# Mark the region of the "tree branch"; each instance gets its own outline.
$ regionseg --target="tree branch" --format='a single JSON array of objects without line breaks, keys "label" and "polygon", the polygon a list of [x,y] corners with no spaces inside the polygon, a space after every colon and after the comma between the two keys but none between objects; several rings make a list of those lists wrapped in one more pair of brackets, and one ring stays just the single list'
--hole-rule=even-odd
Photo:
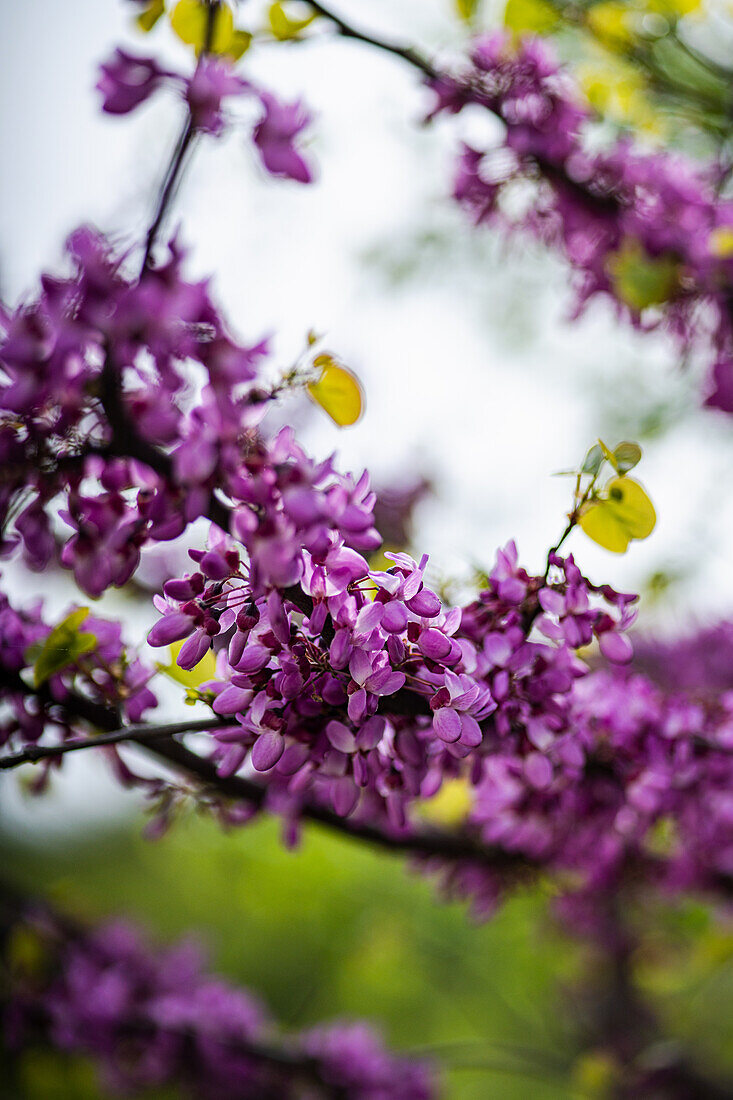
[{"label": "tree branch", "polygon": [[20,752],[0,758],[0,770],[9,770],[28,763],[36,763],[49,759],[53,759],[81,750],[112,745],[128,741],[134,741],[140,745],[157,740],[187,733],[206,732],[216,729],[227,728],[237,723],[212,716],[212,719],[198,719],[157,725],[141,724],[124,726],[119,729],[94,736],[47,746],[41,745],[32,746]]},{"label": "tree branch", "polygon": [[327,19],[335,25],[339,34],[343,37],[358,41],[394,55],[409,63],[430,79],[437,80],[441,75],[431,62],[411,47],[406,46],[380,39],[364,31],[357,29],[317,0],[307,0],[308,4],[321,16]]},{"label": "tree branch", "polygon": [[[167,169],[160,192],[156,210],[146,236],[144,254],[140,271],[141,277],[150,265],[153,250],[160,229],[171,203],[188,155],[191,150],[197,136],[190,107],[187,112],[184,124]],[[208,0],[204,45],[201,56],[209,52],[213,39],[216,17],[219,6],[219,0]]]},{"label": "tree branch", "polygon": [[153,219],[146,235],[145,246],[140,272],[141,277],[150,265],[157,236],[165,217],[183,170],[188,154],[192,147],[197,134],[189,111],[162,184],[156,209]]},{"label": "tree branch", "polygon": [[[322,825],[335,832],[392,852],[428,858],[438,858],[453,862],[472,862],[494,870],[524,872],[531,870],[531,862],[524,856],[498,847],[485,845],[467,833],[425,828],[408,832],[387,832],[379,826],[349,818],[343,818],[325,806],[306,801],[300,805],[300,817],[305,821]],[[219,775],[213,762],[193,753],[180,743],[172,741],[164,744],[145,745],[146,750],[154,756],[198,779],[224,796],[239,801],[244,801],[258,808],[266,808],[268,792],[267,787],[247,778],[237,775],[224,777]]]},{"label": "tree branch", "polygon": [[[55,707],[62,711],[70,722],[79,718],[105,730],[107,735],[77,743],[79,748],[129,741],[140,746],[157,759],[199,781],[227,798],[245,802],[259,809],[267,808],[268,786],[241,776],[220,776],[212,760],[199,756],[171,738],[176,734],[231,726],[232,722],[215,718],[155,727],[120,727],[119,717],[113,708],[106,708],[71,692],[62,700],[53,699],[45,685],[37,690],[27,685],[20,676],[0,667],[0,685],[12,692],[37,698],[44,708]],[[305,801],[298,807],[302,820],[326,826],[333,831],[397,853],[459,862],[469,861],[498,870],[528,870],[532,864],[524,857],[497,847],[488,847],[469,834],[428,828],[408,833],[388,832],[379,826],[342,817],[319,803]]]}]

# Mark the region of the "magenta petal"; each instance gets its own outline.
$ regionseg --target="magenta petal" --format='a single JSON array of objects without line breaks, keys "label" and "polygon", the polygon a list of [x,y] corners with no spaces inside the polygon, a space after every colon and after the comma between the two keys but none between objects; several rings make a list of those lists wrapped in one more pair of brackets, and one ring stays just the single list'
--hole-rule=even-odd
[{"label": "magenta petal", "polygon": [[383,737],[386,725],[385,719],[375,715],[367,720],[364,724],[358,731],[356,735],[356,744],[360,750],[367,751],[376,748]]},{"label": "magenta petal", "polygon": [[343,777],[332,782],[331,789],[331,798],[334,809],[337,814],[342,817],[348,816],[354,808],[359,798],[359,790],[350,777]]},{"label": "magenta petal", "polygon": [[164,646],[187,637],[194,630],[194,621],[190,616],[180,612],[174,612],[166,615],[156,623],[149,632],[147,640],[150,645],[156,647]]},{"label": "magenta petal", "polygon": [[433,716],[433,730],[440,739],[448,743],[456,742],[460,738],[462,730],[461,719],[457,712],[447,707],[436,710]]},{"label": "magenta petal", "polygon": [[421,652],[428,658],[435,660],[439,660],[447,656],[451,651],[452,646],[450,639],[437,629],[431,628],[422,632],[418,641],[418,646]]},{"label": "magenta petal", "polygon": [[628,636],[612,632],[606,632],[599,637],[599,644],[602,654],[609,660],[615,663],[626,663],[632,659],[633,655],[633,649],[632,644]]},{"label": "magenta petal", "polygon": [[336,749],[344,753],[353,753],[356,749],[356,742],[353,733],[341,722],[335,720],[328,723],[326,727],[326,734],[332,746]]},{"label": "magenta petal", "polygon": [[252,749],[251,758],[252,766],[258,771],[263,772],[272,768],[280,759],[284,751],[285,744],[283,736],[275,731],[267,731],[260,736]]},{"label": "magenta petal", "polygon": [[252,697],[252,691],[240,688],[233,685],[228,685],[224,690],[216,699],[213,705],[215,713],[226,716],[243,712],[248,706]]},{"label": "magenta petal", "polygon": [[537,789],[542,789],[546,788],[551,784],[553,776],[553,769],[551,764],[547,757],[540,753],[535,752],[528,755],[524,763],[525,776],[530,784]]},{"label": "magenta petal", "polygon": [[177,662],[180,667],[187,670],[193,669],[202,659],[210,649],[212,640],[206,631],[199,629],[185,642],[180,651]]},{"label": "magenta petal", "polygon": [[406,627],[408,619],[407,611],[403,605],[396,601],[393,601],[384,606],[384,610],[381,623],[384,630],[390,633],[401,633]]},{"label": "magenta petal", "polygon": [[470,748],[475,748],[479,746],[483,739],[482,732],[478,723],[472,716],[464,713],[460,715],[461,728],[460,743]]},{"label": "magenta petal", "polygon": [[437,595],[430,590],[424,588],[412,598],[407,601],[407,605],[412,612],[422,617],[435,617],[441,612],[441,602]]},{"label": "magenta petal", "polygon": [[265,647],[256,643],[254,643],[245,648],[244,652],[235,666],[238,672],[246,674],[257,672],[266,666],[270,658],[270,651]]},{"label": "magenta petal", "polygon": [[375,693],[381,696],[388,696],[393,694],[400,690],[404,685],[406,681],[406,677],[404,673],[394,671],[388,674]]},{"label": "magenta petal", "polygon": [[367,698],[365,689],[361,688],[350,696],[348,703],[347,710],[350,720],[358,723],[365,714]]}]

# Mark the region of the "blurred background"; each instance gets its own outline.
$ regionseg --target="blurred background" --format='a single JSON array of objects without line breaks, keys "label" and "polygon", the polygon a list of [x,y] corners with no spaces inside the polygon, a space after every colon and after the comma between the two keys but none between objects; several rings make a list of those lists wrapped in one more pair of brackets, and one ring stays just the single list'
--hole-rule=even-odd
[{"label": "blurred background", "polygon": [[[643,593],[641,628],[671,634],[710,622],[733,609],[733,575],[727,557],[733,534],[733,432],[726,417],[699,409],[700,372],[695,361],[683,365],[664,334],[635,334],[601,302],[574,322],[567,268],[536,243],[472,229],[449,199],[455,148],[486,122],[471,115],[423,127],[431,96],[398,60],[324,33],[302,43],[257,42],[243,68],[286,100],[302,96],[315,115],[307,149],[318,179],[309,189],[265,178],[242,133],[204,144],[184,181],[169,228],[181,222],[194,274],[213,274],[215,294],[245,341],[271,335],[276,367],[294,362],[311,327],[360,375],[367,395],[366,416],[343,434],[311,407],[294,401],[278,411],[313,453],[337,451],[342,469],[370,468],[377,486],[432,485],[416,504],[408,542],[430,556],[431,582],[460,594],[511,537],[529,571],[540,571],[570,507],[570,482],[552,474],[577,465],[594,439],[640,441],[645,453],[639,473],[657,508],[658,528],[624,557],[608,554],[576,531],[568,544],[590,578]],[[450,1068],[445,1095],[457,1099],[602,1095],[605,1067],[581,1050],[577,980],[585,961],[546,920],[547,890],[515,898],[486,926],[473,926],[463,906],[436,903],[434,885],[393,861],[309,829],[298,852],[284,852],[273,821],[228,834],[202,818],[185,817],[159,842],[144,840],[142,807],[109,779],[102,763],[75,757],[42,800],[29,798],[24,775],[0,779],[0,856],[10,878],[92,921],[117,912],[140,918],[162,940],[193,930],[209,945],[216,970],[255,989],[289,1028],[344,1015],[371,1018],[405,1051],[434,1051]],[[88,219],[124,243],[141,240],[180,120],[180,104],[164,94],[126,119],[102,117],[94,89],[97,65],[120,43],[186,67],[189,53],[162,24],[147,42],[135,31],[123,0],[29,0],[4,6],[0,50],[0,137],[7,161],[0,182],[0,297],[11,304],[32,293],[39,271],[59,264],[64,238]],[[551,33],[610,130],[632,129],[650,147],[677,145],[694,157],[729,158],[733,126],[727,80],[681,65],[680,39],[725,61],[733,44],[731,4],[667,0],[551,6],[543,0],[491,4],[443,0],[338,0],[338,10],[357,23],[451,57],[476,30],[502,25]],[[690,904],[660,915],[657,936],[639,965],[639,977],[670,1029],[718,1062],[733,1061],[725,1020],[733,1003],[733,938],[704,909]],[[23,1069],[28,1097],[98,1096],[88,1067],[34,1056]],[[105,597],[102,609],[127,618],[129,640],[140,639],[156,617],[147,592],[138,589]],[[74,599],[65,577],[10,574],[11,583],[30,599],[40,592],[59,613]],[[241,6],[242,25],[263,28],[266,5],[250,0]],[[152,555],[145,568],[152,582],[161,566]],[[180,691],[170,689],[171,715],[180,707]]]}]

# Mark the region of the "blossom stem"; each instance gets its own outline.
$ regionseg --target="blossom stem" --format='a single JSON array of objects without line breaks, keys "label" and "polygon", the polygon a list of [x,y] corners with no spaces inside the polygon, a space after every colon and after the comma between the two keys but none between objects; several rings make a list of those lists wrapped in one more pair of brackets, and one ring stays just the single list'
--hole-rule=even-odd
[{"label": "blossom stem", "polygon": [[144,274],[150,265],[152,257],[152,253],[160,229],[172,200],[178,182],[181,176],[188,154],[192,147],[197,132],[192,122],[191,116],[189,111],[164,179],[154,217],[146,236],[145,247],[140,274]]},{"label": "blossom stem", "polygon": [[[189,106],[183,127],[164,178],[154,216],[146,236],[144,253],[140,273],[141,277],[151,263],[153,249],[159,232],[170,206],[189,154],[192,150],[198,132],[194,124],[192,112]],[[215,27],[216,16],[219,6],[219,0],[208,0],[207,9],[207,19],[202,56],[210,51]]]},{"label": "blossom stem", "polygon": [[546,584],[551,566],[551,557],[559,551],[577,523],[577,516],[575,511],[568,517],[568,522],[557,543],[548,550],[546,568],[544,575],[543,582]]}]

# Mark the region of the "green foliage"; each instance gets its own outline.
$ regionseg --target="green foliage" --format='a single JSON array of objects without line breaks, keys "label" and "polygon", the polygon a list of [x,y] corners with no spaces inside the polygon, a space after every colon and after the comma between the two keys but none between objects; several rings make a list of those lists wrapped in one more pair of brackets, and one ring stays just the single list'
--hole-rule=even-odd
[{"label": "green foliage", "polygon": [[37,654],[31,654],[34,664],[34,686],[39,687],[52,676],[77,662],[79,658],[92,651],[98,643],[95,635],[89,632],[83,632],[79,629],[89,615],[89,607],[81,607],[72,612],[55,627],[48,636]]},{"label": "green foliage", "polygon": [[347,368],[338,363],[333,357],[327,354],[322,354],[315,358],[313,366],[319,370],[319,376],[307,386],[307,392],[314,402],[320,406],[339,427],[351,426],[359,420],[363,412],[364,404],[363,393],[358,378]]},{"label": "green foliage", "polygon": [[306,28],[311,25],[318,16],[314,13],[304,18],[295,18],[288,12],[286,3],[282,0],[278,0],[268,9],[268,16],[269,28],[274,37],[280,41],[296,40]]},{"label": "green foliage", "polygon": [[481,0],[454,0],[455,9],[460,19],[469,24],[473,23],[481,5]]},{"label": "green foliage", "polygon": [[165,12],[165,0],[151,0],[146,6],[136,17],[136,23],[140,30],[146,33],[150,32]]},{"label": "green foliage", "polygon": [[560,22],[560,16],[556,8],[547,0],[507,0],[506,6],[504,10],[504,23],[506,27],[517,35],[546,35],[555,30]]},{"label": "green foliage", "polygon": [[170,661],[167,665],[157,664],[158,670],[172,680],[188,689],[196,689],[203,683],[214,679],[216,674],[216,660],[214,654],[210,649],[200,662],[191,669],[184,669],[177,664],[177,658],[184,643],[183,640],[172,644],[168,647],[170,654]]},{"label": "green foliage", "polygon": [[607,268],[616,296],[635,312],[639,313],[649,307],[662,304],[673,296],[679,285],[679,266],[676,260],[670,256],[650,257],[638,241],[627,239],[607,263]]},{"label": "green foliage", "polygon": [[[594,542],[613,552],[624,553],[632,539],[644,539],[652,532],[656,524],[655,510],[643,487],[636,481],[626,476],[640,461],[643,452],[636,442],[622,441],[612,451],[600,438],[588,451],[578,472],[562,471],[575,477],[574,505],[569,517],[568,534],[576,522]],[[604,464],[608,464],[615,474],[601,490],[598,486],[598,479]]]},{"label": "green foliage", "polygon": [[613,464],[617,472],[621,475],[626,474],[638,464],[642,456],[642,452],[640,447],[637,443],[631,442],[623,442],[614,447],[613,458]]},{"label": "green foliage", "polygon": [[[259,993],[286,1027],[295,1029],[338,1018],[371,1019],[398,1049],[434,1049],[436,1058],[456,1067],[447,1074],[445,1100],[484,1100],[488,1095],[510,1100],[581,1100],[568,1088],[568,1075],[577,1052],[575,1031],[555,1010],[563,987],[577,978],[577,958],[548,923],[545,898],[539,893],[514,897],[490,922],[479,926],[467,919],[466,906],[437,900],[434,882],[410,872],[401,858],[388,856],[309,827],[297,852],[282,849],[278,823],[266,819],[225,835],[217,823],[190,816],[155,844],[141,838],[138,831],[95,835],[41,850],[0,848],[5,876],[18,886],[46,896],[70,913],[91,923],[122,914],[139,921],[165,944],[184,934],[199,932],[212,951],[213,970]],[[43,1090],[17,1094],[13,1100],[42,1100]]]},{"label": "green foliage", "polygon": [[[186,44],[192,46],[198,56],[206,45],[208,23],[211,16],[209,6],[202,0],[178,0],[170,18],[171,26],[175,34]],[[253,35],[235,28],[232,11],[226,3],[220,3],[214,14],[213,32],[208,47],[212,53],[228,56],[235,60],[239,59],[250,46]]]}]

